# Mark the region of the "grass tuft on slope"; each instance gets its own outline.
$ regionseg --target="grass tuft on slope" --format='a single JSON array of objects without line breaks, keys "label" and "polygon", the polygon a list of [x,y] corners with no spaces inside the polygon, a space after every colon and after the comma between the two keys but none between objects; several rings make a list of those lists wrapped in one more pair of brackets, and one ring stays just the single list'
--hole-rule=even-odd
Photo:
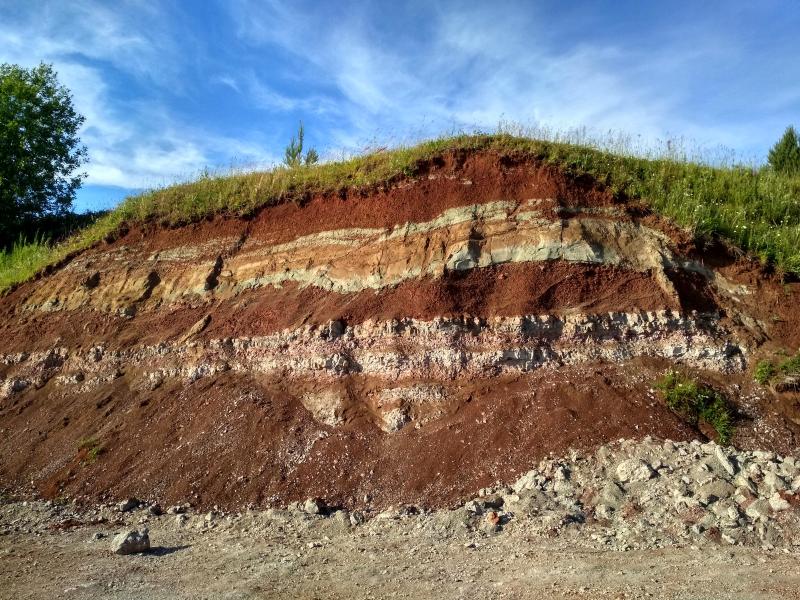
[{"label": "grass tuft on slope", "polygon": [[451,150],[492,151],[521,154],[561,168],[567,175],[589,175],[616,194],[645,201],[654,209],[699,236],[719,235],[783,273],[800,274],[800,177],[780,175],[767,168],[710,165],[692,161],[672,150],[660,156],[643,156],[622,146],[607,150],[610,144],[563,141],[557,134],[549,140],[499,133],[453,136],[354,157],[344,160],[294,168],[277,167],[268,171],[219,176],[205,174],[197,180],[147,192],[124,200],[117,208],[62,243],[51,247],[39,240],[0,255],[0,292],[28,279],[44,268],[112,236],[125,224],[152,223],[168,226],[187,224],[215,215],[246,216],[265,206],[350,187],[368,187],[404,176],[414,176],[423,162]]}]

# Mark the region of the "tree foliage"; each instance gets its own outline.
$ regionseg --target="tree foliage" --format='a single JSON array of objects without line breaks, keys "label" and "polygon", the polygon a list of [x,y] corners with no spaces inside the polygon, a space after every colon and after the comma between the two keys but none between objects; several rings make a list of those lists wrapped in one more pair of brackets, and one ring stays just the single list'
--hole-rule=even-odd
[{"label": "tree foliage", "polygon": [[86,174],[76,172],[86,160],[86,148],[79,142],[78,131],[85,118],[75,111],[69,90],[60,84],[52,66],[44,63],[31,69],[9,64],[0,64],[0,248],[7,246],[19,235],[20,227],[46,215],[66,213],[71,207],[76,191]]},{"label": "tree foliage", "polygon": [[789,126],[780,140],[773,146],[768,155],[768,162],[776,172],[787,174],[800,174],[800,140],[794,128]]},{"label": "tree foliage", "polygon": [[309,149],[303,157],[304,133],[304,128],[302,122],[300,122],[297,136],[293,136],[289,144],[285,150],[284,164],[290,168],[294,168],[303,165],[307,166],[317,163],[319,158],[317,151],[313,148]]}]

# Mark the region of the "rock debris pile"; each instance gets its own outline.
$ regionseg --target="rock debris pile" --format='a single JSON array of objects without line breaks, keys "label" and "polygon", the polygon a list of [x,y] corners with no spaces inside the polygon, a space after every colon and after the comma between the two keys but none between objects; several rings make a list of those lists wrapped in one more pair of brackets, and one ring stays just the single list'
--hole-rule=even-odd
[{"label": "rock debris pile", "polygon": [[[499,485],[480,490],[476,497],[451,510],[431,510],[415,506],[391,507],[378,511],[365,496],[363,509],[351,510],[329,506],[322,499],[312,498],[282,508],[226,513],[222,510],[198,511],[185,504],[162,511],[157,504],[130,499],[86,510],[74,505],[65,506],[52,503],[20,503],[16,512],[5,509],[0,534],[27,533],[86,525],[141,527],[159,524],[185,531],[225,529],[253,535],[272,530],[293,531],[302,538],[341,535],[349,531],[378,536],[384,532],[423,531],[437,539],[462,540],[466,549],[494,536],[510,536],[516,539],[561,538],[576,546],[624,551],[674,546],[741,545],[800,552],[800,452],[785,456],[763,451],[740,451],[714,443],[661,441],[647,438],[640,441],[624,440],[600,447],[593,453],[546,459],[511,485]],[[131,535],[126,528],[118,539]]]},{"label": "rock debris pile", "polygon": [[[647,439],[640,442],[627,440],[601,447],[591,455],[573,454],[567,458],[545,460],[510,486],[482,490],[478,498],[466,503],[462,510],[465,527],[498,530],[504,522],[509,527],[522,527],[549,536],[565,535],[588,536],[596,545],[619,549],[655,547],[693,542],[700,537],[728,544],[761,544],[769,547],[800,545],[797,535],[800,518],[800,459],[798,455],[780,456],[770,452],[737,450],[720,446],[715,443],[658,441]],[[491,525],[493,511],[500,517],[499,525]]]}]

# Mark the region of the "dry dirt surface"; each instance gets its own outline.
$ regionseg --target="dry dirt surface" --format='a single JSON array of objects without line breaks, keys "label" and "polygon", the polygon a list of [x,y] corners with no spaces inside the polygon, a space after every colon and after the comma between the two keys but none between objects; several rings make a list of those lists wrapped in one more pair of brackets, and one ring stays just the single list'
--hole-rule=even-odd
[{"label": "dry dirt surface", "polygon": [[90,525],[36,534],[17,533],[0,537],[0,598],[11,600],[65,598],[70,599],[136,599],[167,600],[217,598],[236,599],[276,598],[347,599],[411,598],[419,599],[582,598],[634,599],[638,598],[703,599],[800,599],[800,555],[752,548],[711,546],[612,552],[588,549],[566,542],[528,538],[523,534],[443,540],[432,532],[399,521],[384,530],[364,527],[350,531],[336,530],[321,519],[295,527],[276,525],[259,531],[226,525],[209,530],[176,530],[171,519],[151,525],[150,536],[158,546],[148,554],[125,556],[111,555],[107,539],[93,540],[93,533],[110,531],[108,525]]}]

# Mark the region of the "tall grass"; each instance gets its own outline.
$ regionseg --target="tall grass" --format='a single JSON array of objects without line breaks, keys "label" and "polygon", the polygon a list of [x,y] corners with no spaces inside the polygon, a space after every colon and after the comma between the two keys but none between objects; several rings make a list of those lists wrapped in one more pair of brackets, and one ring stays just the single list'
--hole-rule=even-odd
[{"label": "tall grass", "polygon": [[422,163],[449,150],[485,150],[523,155],[554,165],[571,175],[589,175],[621,197],[642,199],[658,211],[699,235],[719,235],[785,273],[800,274],[800,178],[776,174],[768,169],[736,164],[729,154],[707,151],[691,153],[681,141],[670,141],[654,149],[639,142],[639,138],[610,135],[595,137],[580,129],[566,132],[547,130],[513,130],[503,125],[496,134],[456,135],[310,166],[224,175],[204,174],[197,180],[154,190],[125,199],[115,210],[61,244],[48,249],[39,244],[30,249],[16,248],[0,262],[0,290],[30,278],[36,271],[115,234],[123,224],[151,223],[173,226],[201,220],[213,215],[246,216],[265,206],[284,201],[300,201],[316,193],[334,192],[348,187],[365,188],[416,174]]},{"label": "tall grass", "polygon": [[21,240],[15,244],[10,251],[0,251],[0,290],[5,289],[20,281],[24,281],[34,276],[38,270],[49,263],[53,249],[46,239],[37,237],[28,242]]}]

